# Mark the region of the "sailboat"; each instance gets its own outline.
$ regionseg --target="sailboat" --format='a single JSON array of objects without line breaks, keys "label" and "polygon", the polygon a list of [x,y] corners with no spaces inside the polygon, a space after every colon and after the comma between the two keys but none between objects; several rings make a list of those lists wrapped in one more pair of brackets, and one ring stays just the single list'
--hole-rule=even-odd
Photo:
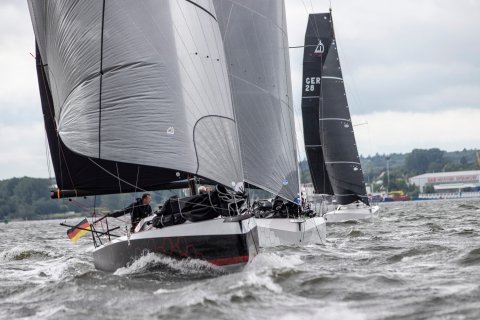
[{"label": "sailboat", "polygon": [[276,198],[275,204],[271,199],[264,199],[250,204],[252,211],[259,204],[266,206],[270,211],[278,209],[279,216],[275,218],[266,218],[261,215],[256,215],[256,222],[258,227],[260,246],[264,247],[305,244],[314,242],[321,243],[325,241],[326,232],[325,221],[322,217],[306,216],[292,202],[299,192],[299,182],[296,139],[294,121],[285,8],[284,1],[274,0],[247,0],[239,2],[232,0],[213,0],[226,52],[235,113],[239,131],[244,178],[250,190],[257,188],[268,192]]},{"label": "sailboat", "polygon": [[335,196],[338,206],[335,210],[326,213],[325,217],[328,223],[371,218],[378,210],[378,206],[371,206],[367,195],[347,100],[334,31],[331,11],[328,13],[310,14],[305,37],[303,72],[302,107],[304,134],[306,153],[315,193]]},{"label": "sailboat", "polygon": [[[96,247],[92,254],[96,269],[111,271],[124,267],[148,251],[174,257],[199,259],[230,268],[240,267],[251,261],[258,251],[258,235],[255,220],[242,206],[246,198],[234,190],[244,181],[237,126],[229,84],[225,53],[212,1],[146,1],[48,0],[42,1],[29,0],[28,4],[36,40],[37,74],[45,126],[58,189],[52,195],[56,198],[76,197],[185,188],[194,181],[217,186],[215,192],[208,195],[206,204],[194,196],[170,201],[170,215],[179,214],[183,219],[162,228],[152,227],[151,221],[142,221],[137,232],[114,236],[112,229],[92,231]],[[196,205],[208,208],[209,219],[194,219]],[[90,223],[95,230],[96,220]]]}]

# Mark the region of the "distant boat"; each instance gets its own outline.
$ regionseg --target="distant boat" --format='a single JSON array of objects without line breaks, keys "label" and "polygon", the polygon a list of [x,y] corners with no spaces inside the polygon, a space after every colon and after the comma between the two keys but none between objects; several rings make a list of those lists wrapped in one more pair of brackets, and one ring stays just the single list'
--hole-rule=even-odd
[{"label": "distant boat", "polygon": [[[134,232],[113,239],[112,229],[102,232],[93,229],[96,248],[93,253],[95,267],[108,272],[124,267],[148,251],[182,259],[187,258],[201,259],[219,266],[240,267],[251,261],[258,251],[258,235],[255,220],[242,206],[246,201],[243,194],[232,190],[244,180],[235,118],[222,39],[212,1],[108,1],[86,0],[80,1],[28,0],[37,46],[37,72],[45,124],[58,189],[52,195],[57,198],[184,188],[191,187],[192,197],[171,200],[160,217],[163,228],[152,227],[152,216],[142,221]],[[218,186],[211,193],[195,196],[193,185],[198,182]]]},{"label": "distant boat", "polygon": [[[321,243],[325,241],[326,231],[324,218],[305,215],[301,207],[292,202],[299,193],[299,182],[296,137],[292,96],[285,4],[283,0],[247,0],[243,1],[231,0],[214,0],[217,17],[224,42],[229,68],[229,74],[242,154],[242,161],[245,180],[250,188],[256,188],[267,191],[277,197],[275,202],[265,199],[252,204],[252,209],[255,213],[261,248],[282,245],[298,245],[312,243]],[[260,211],[269,212],[261,215]]]},{"label": "distant boat", "polygon": [[305,39],[303,79],[302,109],[305,144],[306,152],[314,187],[314,193],[334,195],[339,206],[334,210],[326,213],[325,217],[328,223],[371,218],[378,210],[378,206],[371,206],[367,195],[348,105],[333,26],[331,9],[329,13],[310,14]]},{"label": "distant boat", "polygon": [[383,199],[383,202],[403,201],[407,201],[411,200],[410,196],[406,195],[403,191],[399,190],[400,191],[392,191],[388,193],[388,196]]}]

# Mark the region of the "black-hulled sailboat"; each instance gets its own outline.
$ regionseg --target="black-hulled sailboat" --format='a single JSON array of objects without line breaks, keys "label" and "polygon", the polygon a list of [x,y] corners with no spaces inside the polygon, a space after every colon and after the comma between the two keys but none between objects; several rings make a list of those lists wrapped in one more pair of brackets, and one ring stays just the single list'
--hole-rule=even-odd
[{"label": "black-hulled sailboat", "polygon": [[[212,193],[181,199],[170,199],[168,210],[161,211],[159,229],[143,220],[136,233],[129,233],[110,241],[111,230],[99,237],[93,254],[95,266],[99,269],[109,271],[125,266],[148,251],[179,258],[192,258],[206,260],[216,265],[237,266],[245,264],[257,254],[258,237],[255,220],[243,210],[244,196],[231,189],[243,182],[241,156],[222,40],[213,4],[209,1],[164,1],[28,0],[37,46],[37,70],[44,120],[58,189],[54,197],[75,197],[179,188],[184,188],[194,179],[218,186]],[[166,226],[162,221],[171,221]]]},{"label": "black-hulled sailboat", "polygon": [[378,210],[378,206],[370,206],[365,186],[362,169],[355,140],[353,128],[342,75],[333,24],[331,10],[329,13],[311,14],[309,16],[305,39],[303,74],[302,107],[304,134],[306,153],[315,193],[320,194],[334,195],[339,206],[334,210],[325,215],[327,222],[338,222],[369,218]]},{"label": "black-hulled sailboat", "polygon": [[276,0],[246,0],[241,2],[233,0],[213,0],[215,6],[227,57],[234,107],[239,131],[244,177],[249,187],[267,191],[277,198],[251,202],[251,209],[255,211],[261,248],[280,245],[300,245],[314,242],[321,243],[325,241],[326,231],[324,218],[316,216],[306,216],[302,208],[292,202],[299,192],[299,182],[296,138],[293,108],[285,6],[284,1]]}]

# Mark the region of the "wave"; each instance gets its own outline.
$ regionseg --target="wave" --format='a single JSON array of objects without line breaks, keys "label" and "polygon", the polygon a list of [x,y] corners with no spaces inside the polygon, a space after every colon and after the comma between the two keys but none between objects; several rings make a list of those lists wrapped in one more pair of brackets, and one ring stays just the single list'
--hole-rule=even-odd
[{"label": "wave", "polygon": [[348,234],[349,237],[353,237],[353,238],[357,237],[361,237],[365,235],[362,231],[358,230],[356,230],[352,228]]},{"label": "wave", "polygon": [[39,250],[35,250],[30,248],[24,247],[14,247],[1,252],[0,253],[0,262],[6,262],[16,260],[24,260],[32,258],[42,258],[51,257],[51,253]]},{"label": "wave", "polygon": [[466,209],[471,210],[476,210],[480,209],[480,208],[474,205],[468,204],[461,204],[457,206],[459,207],[458,208]]},{"label": "wave", "polygon": [[422,225],[428,228],[430,232],[435,232],[442,231],[445,229],[436,223],[429,222]]},{"label": "wave", "polygon": [[411,258],[411,257],[423,255],[435,253],[440,251],[447,250],[448,248],[440,245],[430,244],[427,245],[422,247],[415,248],[411,248],[407,250],[389,257],[387,258],[387,262],[392,263],[400,262],[401,261],[405,258]]},{"label": "wave", "polygon": [[153,293],[158,296],[161,302],[163,308],[177,308],[181,305],[181,307],[207,304],[219,307],[225,306],[231,311],[232,303],[241,303],[241,301],[259,301],[263,299],[274,298],[281,294],[283,290],[281,286],[275,282],[270,272],[256,272],[250,270],[209,279],[201,283],[197,282],[181,288],[173,289],[161,287]]},{"label": "wave", "polygon": [[185,275],[200,274],[224,274],[225,270],[220,267],[218,267],[203,260],[187,258],[188,259],[176,259],[156,253],[148,253],[135,261],[127,267],[120,268],[115,271],[114,275],[122,276],[126,275],[141,274],[153,272],[172,271]]},{"label": "wave", "polygon": [[281,255],[276,253],[270,252],[265,253],[260,253],[254,258],[252,262],[245,267],[245,270],[250,271],[256,271],[268,269],[293,269],[305,263],[300,257],[300,255],[296,254]]},{"label": "wave", "polygon": [[460,261],[461,264],[469,266],[473,265],[477,265],[480,264],[480,248],[476,248],[476,249],[471,250],[467,255],[463,257]]}]

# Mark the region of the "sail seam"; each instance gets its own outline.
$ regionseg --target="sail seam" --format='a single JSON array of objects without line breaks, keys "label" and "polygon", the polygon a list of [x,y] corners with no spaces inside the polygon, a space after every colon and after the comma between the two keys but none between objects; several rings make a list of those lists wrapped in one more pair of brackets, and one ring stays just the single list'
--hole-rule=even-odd
[{"label": "sail seam", "polygon": [[320,78],[325,79],[330,79],[339,80],[343,81],[343,78],[331,76],[323,76]]},{"label": "sail seam", "polygon": [[351,120],[350,119],[338,118],[320,118],[319,121],[344,121],[351,122]]},{"label": "sail seam", "polygon": [[359,162],[355,162],[343,161],[325,161],[326,164],[335,164],[339,163],[344,164],[360,164]]}]

